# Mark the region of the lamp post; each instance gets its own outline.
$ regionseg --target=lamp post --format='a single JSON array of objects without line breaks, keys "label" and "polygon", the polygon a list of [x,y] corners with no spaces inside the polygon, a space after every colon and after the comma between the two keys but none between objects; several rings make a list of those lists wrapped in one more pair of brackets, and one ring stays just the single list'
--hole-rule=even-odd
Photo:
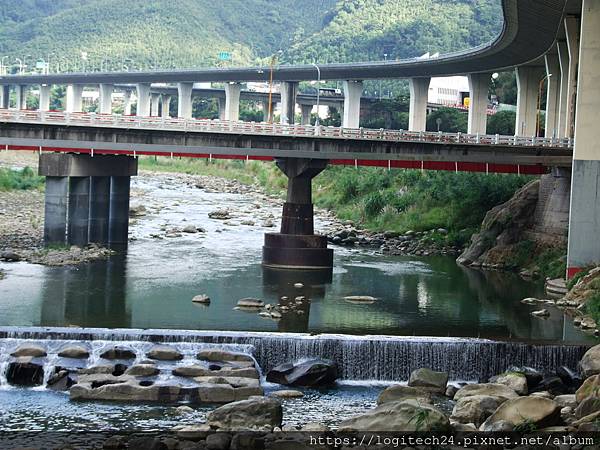
[{"label": "lamp post", "polygon": [[10,56],[3,56],[0,60],[0,73],[3,73],[1,74],[6,75],[7,69],[6,71],[6,66],[4,63],[4,59],[6,58],[10,58]]},{"label": "lamp post", "polygon": [[321,76],[321,72],[319,66],[315,63],[310,64],[315,67],[317,71],[317,77],[318,75],[317,84],[317,114],[315,122],[315,127],[319,127],[319,118],[320,98],[320,92]]},{"label": "lamp post", "polygon": [[15,60],[19,65],[19,74],[22,74],[23,72],[23,61],[19,58],[15,58]]}]

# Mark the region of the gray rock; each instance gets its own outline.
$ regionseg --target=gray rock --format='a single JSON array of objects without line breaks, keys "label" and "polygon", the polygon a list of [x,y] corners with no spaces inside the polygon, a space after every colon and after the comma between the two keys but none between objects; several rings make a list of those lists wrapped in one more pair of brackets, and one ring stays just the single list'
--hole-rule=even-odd
[{"label": "gray rock", "polygon": [[540,428],[557,425],[560,420],[560,408],[557,403],[552,400],[540,397],[527,396],[529,397],[520,397],[507,400],[481,425],[480,431],[492,431],[494,425],[500,421],[509,423],[516,427],[523,426],[528,424]]},{"label": "gray rock", "polygon": [[183,359],[183,355],[176,349],[172,347],[163,345],[159,345],[152,348],[146,354],[147,357],[154,360],[169,361],[175,361]]},{"label": "gray rock", "polygon": [[377,402],[379,405],[392,402],[401,401],[409,399],[414,399],[418,400],[422,403],[431,403],[431,397],[430,393],[417,388],[400,385],[394,385],[383,390],[378,397]]},{"label": "gray rock", "polygon": [[101,358],[110,360],[121,359],[125,360],[130,359],[135,359],[136,355],[134,351],[130,349],[125,347],[121,347],[117,346],[109,349],[103,352],[100,356]]},{"label": "gray rock", "polygon": [[230,445],[231,439],[231,435],[227,433],[222,432],[219,432],[208,435],[206,439],[206,446],[208,450],[228,450]]},{"label": "gray rock", "polygon": [[203,424],[199,425],[192,425],[176,426],[171,430],[175,433],[178,438],[183,440],[198,441],[205,439],[211,432],[211,427],[207,424]]},{"label": "gray rock", "polygon": [[448,378],[448,374],[444,372],[436,372],[426,368],[421,368],[412,372],[409,379],[408,386],[412,387],[416,387],[433,392],[444,393],[446,389]]},{"label": "gray rock", "polygon": [[221,367],[217,370],[212,370],[203,366],[197,365],[192,365],[188,366],[179,366],[172,370],[173,375],[185,377],[223,376],[258,379],[259,375],[258,371],[253,367],[243,368],[245,367],[240,368],[231,366],[225,366]]},{"label": "gray rock", "polygon": [[61,357],[79,359],[86,359],[89,357],[89,353],[88,349],[80,345],[69,345],[64,347],[59,351],[58,356]]},{"label": "gray rock", "polygon": [[496,397],[504,401],[509,399],[518,397],[518,394],[512,389],[504,385],[493,383],[484,383],[480,384],[470,384],[465,386],[458,390],[453,399],[457,401],[462,398],[475,395],[480,395]]},{"label": "gray rock", "polygon": [[47,352],[42,346],[35,344],[21,344],[13,353],[12,351],[11,356],[16,357],[43,357],[47,356]]},{"label": "gray rock", "polygon": [[264,302],[261,300],[253,298],[242,298],[244,299],[240,299],[237,303],[237,306],[243,308],[261,308],[264,306]]},{"label": "gray rock", "polygon": [[195,296],[192,298],[192,302],[196,303],[205,304],[210,304],[211,300],[210,299],[207,295],[203,294]]},{"label": "gray rock", "polygon": [[209,413],[207,417],[207,423],[213,428],[236,431],[239,430],[267,430],[271,431],[274,427],[281,427],[283,414],[281,403],[277,400],[272,398],[256,397],[249,398],[251,399],[230,403],[220,407]]},{"label": "gray rock", "polygon": [[472,396],[464,397],[457,401],[454,407],[450,419],[462,423],[471,423],[478,427],[497,409],[501,401],[498,397],[494,397],[481,395],[474,395]]},{"label": "gray rock", "polygon": [[270,393],[270,396],[278,398],[284,398],[288,399],[291,398],[299,398],[304,397],[304,393],[300,391],[294,390],[277,390],[279,391],[274,391]]},{"label": "gray rock", "polygon": [[581,359],[580,363],[580,367],[584,378],[588,378],[593,375],[600,374],[600,345],[596,345],[588,350]]},{"label": "gray rock", "polygon": [[219,361],[234,362],[251,362],[254,366],[254,360],[252,356],[246,354],[214,349],[215,350],[209,349],[200,351],[197,355],[197,359],[201,360],[212,361],[221,362]]},{"label": "gray rock", "polygon": [[490,382],[504,385],[514,390],[517,394],[522,395],[527,395],[528,389],[527,379],[525,375],[521,373],[517,372],[506,372],[502,374],[491,378]]},{"label": "gray rock", "polygon": [[138,364],[128,368],[125,372],[126,375],[134,376],[138,376],[145,377],[159,375],[160,371],[155,365],[151,364]]},{"label": "gray rock", "polygon": [[600,411],[600,397],[588,397],[583,399],[581,403],[577,406],[575,410],[575,414],[577,418],[582,418],[596,412]]},{"label": "gray rock", "polygon": [[43,366],[32,362],[31,357],[20,357],[15,361],[9,363],[6,375],[7,382],[12,385],[27,386],[35,386],[43,384],[44,374]]}]

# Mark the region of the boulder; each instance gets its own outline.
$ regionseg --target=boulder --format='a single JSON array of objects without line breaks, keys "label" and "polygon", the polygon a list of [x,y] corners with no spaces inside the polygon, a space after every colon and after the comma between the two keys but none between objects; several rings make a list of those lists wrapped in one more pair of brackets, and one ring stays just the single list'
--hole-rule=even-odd
[{"label": "boulder", "polygon": [[231,435],[227,433],[221,432],[216,432],[218,433],[209,434],[206,439],[206,448],[209,450],[229,450],[231,441]]},{"label": "boulder", "polygon": [[534,426],[539,429],[545,427],[553,426],[559,423],[560,419],[560,408],[557,403],[550,399],[529,396],[510,399],[501,404],[498,408],[480,427],[480,431],[491,431],[495,423],[502,422],[507,422],[511,424],[515,427],[521,427]]},{"label": "boulder", "polygon": [[501,398],[483,395],[474,395],[472,396],[464,397],[458,400],[454,407],[450,420],[466,424],[471,423],[478,427],[495,411],[502,402]]},{"label": "boulder", "polygon": [[214,210],[216,211],[209,212],[208,215],[209,218],[221,220],[227,220],[231,218],[231,213],[227,210]]},{"label": "boulder", "polygon": [[321,423],[315,422],[309,422],[301,427],[301,431],[306,432],[326,433],[327,432],[331,430],[328,426]]},{"label": "boulder", "polygon": [[278,400],[268,397],[253,397],[246,400],[233,402],[220,407],[209,413],[207,417],[207,423],[213,428],[225,430],[267,430],[271,431],[274,427],[281,427],[283,413],[281,404]]},{"label": "boulder", "polygon": [[104,359],[115,360],[122,360],[135,359],[136,355],[134,351],[128,348],[116,346],[108,349],[101,353],[100,357]]},{"label": "boulder", "polygon": [[564,384],[570,388],[578,389],[582,385],[583,381],[580,375],[575,371],[566,366],[562,366],[557,369],[557,374]]},{"label": "boulder", "polygon": [[422,403],[431,403],[431,397],[430,393],[416,388],[402,385],[394,385],[383,390],[378,397],[377,401],[378,405],[397,401],[401,401],[409,399],[414,399],[418,400]]},{"label": "boulder", "polygon": [[27,386],[33,386],[42,385],[44,378],[44,370],[42,365],[31,362],[31,357],[19,357],[16,361],[9,363],[6,375],[7,382],[12,385]]},{"label": "boulder", "polygon": [[584,378],[588,378],[593,375],[600,374],[600,345],[596,345],[588,350],[581,359],[580,363],[580,367],[582,374]]},{"label": "boulder", "polygon": [[243,308],[261,308],[264,306],[264,302],[261,300],[253,298],[245,298],[238,300],[237,305],[238,307]]},{"label": "boulder", "polygon": [[96,365],[98,366],[93,366],[86,368],[79,369],[77,372],[80,375],[104,374],[110,374],[115,370],[115,366],[113,365]]},{"label": "boulder", "polygon": [[125,371],[125,375],[145,377],[153,376],[157,375],[161,372],[155,365],[151,364],[138,364],[129,368]]},{"label": "boulder", "polygon": [[544,377],[542,373],[535,369],[527,366],[512,366],[505,372],[516,373],[521,373],[526,376],[528,387],[530,390],[536,386],[541,382]]},{"label": "boulder", "polygon": [[82,346],[78,345],[69,345],[64,347],[59,351],[58,356],[61,357],[79,359],[86,359],[89,357],[89,353],[88,349]]},{"label": "boulder", "polygon": [[56,391],[65,391],[69,389],[73,384],[75,384],[74,380],[69,377],[69,372],[66,370],[61,370],[56,373],[52,375],[49,379],[47,383],[47,388]]},{"label": "boulder", "polygon": [[[200,393],[200,399],[205,402],[211,402],[220,403],[237,400],[244,400],[250,397],[263,395],[263,391],[258,379],[214,376],[210,377],[197,377],[193,379],[200,385],[199,391]],[[219,395],[219,398],[208,399],[205,397]],[[227,399],[229,395],[231,395],[231,399]]]},{"label": "boulder", "polygon": [[175,361],[183,359],[183,355],[179,351],[174,348],[169,346],[160,345],[152,348],[146,354],[147,357],[154,360],[169,361]]},{"label": "boulder", "polygon": [[421,403],[414,399],[404,400],[405,401],[386,403],[381,405],[376,408],[358,416],[342,421],[339,425],[338,432],[350,432],[354,431],[363,432],[384,432],[388,431],[401,432],[430,432],[435,431],[442,432],[450,429],[450,425],[447,417],[439,410],[431,405]]},{"label": "boulder", "polygon": [[304,393],[300,391],[294,390],[279,390],[270,393],[270,396],[278,398],[283,398],[287,399],[292,398],[300,398],[304,397]]},{"label": "boulder", "polygon": [[337,378],[337,369],[334,363],[328,360],[314,359],[307,360],[294,363],[287,363],[279,365],[268,371],[266,379],[267,381],[284,385],[307,387],[312,387],[327,386],[333,384]]},{"label": "boulder", "polygon": [[577,404],[577,402],[575,394],[567,394],[563,395],[555,396],[554,401],[562,408],[567,407],[576,408]]},{"label": "boulder", "polygon": [[518,394],[512,389],[505,385],[493,383],[485,383],[481,384],[470,384],[465,386],[458,390],[453,399],[457,401],[463,398],[475,395],[479,395],[495,397],[503,401],[518,397]]},{"label": "boulder", "polygon": [[42,346],[35,344],[21,344],[13,353],[12,351],[11,356],[16,357],[43,357],[47,356],[47,352]]},{"label": "boulder", "polygon": [[179,415],[185,415],[190,414],[195,412],[195,410],[189,406],[183,405],[176,408],[175,407],[175,412]]},{"label": "boulder", "polygon": [[600,397],[600,375],[595,375],[588,378],[584,381],[582,385],[576,392],[576,399],[577,403],[582,402],[585,398],[590,397]]},{"label": "boulder", "polygon": [[543,392],[545,391],[549,393],[553,396],[561,395],[569,393],[569,388],[564,384],[560,378],[555,376],[551,376],[543,379],[531,392]]},{"label": "boulder", "polygon": [[171,429],[179,439],[193,441],[199,441],[205,439],[211,432],[211,427],[207,424],[202,424],[198,425],[180,425]]},{"label": "boulder", "polygon": [[210,299],[207,295],[203,294],[199,295],[197,295],[192,298],[192,302],[196,303],[205,304],[210,304],[211,300]]},{"label": "boulder", "polygon": [[70,389],[70,396],[71,400],[104,400],[126,402],[151,402],[172,403],[179,400],[181,387],[176,385],[157,385],[150,382],[132,380],[128,380],[124,382],[108,383],[95,387],[93,383],[85,383],[79,382]]},{"label": "boulder", "polygon": [[448,374],[444,372],[438,372],[425,368],[421,368],[412,372],[409,377],[408,386],[412,387],[416,387],[433,392],[444,393],[446,389],[448,378]]},{"label": "boulder", "polygon": [[252,363],[252,367],[254,364],[254,359],[251,355],[240,353],[231,352],[222,350],[212,350],[203,350],[198,353],[196,357],[200,360],[220,362],[222,361],[231,362],[247,362]]},{"label": "boulder", "polygon": [[527,379],[525,375],[519,372],[506,372],[502,374],[489,379],[491,383],[501,384],[507,386],[515,391],[518,395],[527,395],[528,389]]},{"label": "boulder", "polygon": [[600,411],[600,397],[587,397],[575,408],[575,414],[578,419]]},{"label": "boulder", "polygon": [[229,366],[210,368],[198,365],[191,365],[187,366],[180,366],[175,368],[172,372],[174,376],[191,377],[218,376],[234,377],[258,379],[259,375],[258,371],[254,368],[240,368]]}]

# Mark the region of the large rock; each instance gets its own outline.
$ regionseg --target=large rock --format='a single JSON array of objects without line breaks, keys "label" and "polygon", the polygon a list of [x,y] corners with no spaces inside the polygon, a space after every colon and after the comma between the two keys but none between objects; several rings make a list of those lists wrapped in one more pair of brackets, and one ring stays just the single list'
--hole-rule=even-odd
[{"label": "large rock", "polygon": [[126,402],[152,402],[173,403],[180,400],[180,386],[161,386],[144,382],[139,382],[136,380],[130,380],[120,383],[113,383],[103,384],[97,387],[93,387],[90,383],[79,383],[70,388],[70,398],[73,400],[102,400]]},{"label": "large rock", "polygon": [[490,396],[498,398],[502,401],[518,397],[518,394],[512,389],[504,385],[493,383],[485,383],[481,384],[470,384],[465,386],[458,390],[453,399],[457,401],[463,398],[476,395]]},{"label": "large rock", "polygon": [[218,362],[224,361],[227,362],[251,362],[254,366],[254,360],[252,356],[247,354],[231,352],[222,350],[210,350],[201,350],[197,355],[197,359],[202,360]]},{"label": "large rock", "polygon": [[69,372],[66,370],[61,370],[56,373],[52,375],[49,379],[47,383],[47,388],[56,391],[66,391],[75,383],[74,380],[69,377]]},{"label": "large rock", "polygon": [[595,375],[586,379],[580,388],[576,392],[576,397],[577,403],[582,402],[585,398],[590,397],[600,397],[600,375]]},{"label": "large rock", "polygon": [[416,399],[423,403],[431,403],[431,397],[430,393],[416,388],[402,385],[394,385],[383,390],[378,397],[377,402],[379,405],[387,403],[412,399]]},{"label": "large rock", "polygon": [[471,423],[478,427],[495,411],[502,402],[501,398],[482,395],[474,395],[472,396],[464,397],[457,401],[452,412],[451,420],[466,424]]},{"label": "large rock", "polygon": [[44,370],[42,365],[31,362],[31,357],[22,357],[9,364],[6,374],[6,379],[9,384],[23,386],[33,386],[42,385],[44,378]]},{"label": "large rock", "polygon": [[160,345],[154,347],[147,352],[146,356],[151,359],[157,360],[168,361],[175,361],[183,359],[183,355],[176,349],[169,346]]},{"label": "large rock", "polygon": [[529,396],[510,399],[504,402],[480,427],[480,431],[492,431],[494,424],[501,422],[507,422],[511,424],[515,427],[534,426],[538,429],[555,425],[559,423],[560,419],[560,408],[558,404],[552,400],[539,397],[533,397]]},{"label": "large rock", "polygon": [[520,373],[525,375],[527,381],[528,389],[530,390],[537,386],[541,382],[544,377],[542,373],[534,368],[526,366],[512,366],[505,372],[512,373]]},{"label": "large rock", "polygon": [[134,351],[128,348],[116,346],[108,349],[99,356],[104,359],[115,360],[122,360],[135,359],[136,355]]},{"label": "large rock", "polygon": [[[200,386],[199,392],[200,394],[200,399],[204,402],[222,403],[231,401],[244,400],[254,396],[262,396],[264,393],[258,379],[243,378],[235,377],[208,376],[206,377],[195,377],[194,379]],[[223,395],[229,395],[229,390],[231,390],[232,399],[223,398],[221,399],[214,399],[210,400],[202,395],[213,395],[219,388],[223,388]]]},{"label": "large rock", "polygon": [[189,365],[187,366],[180,366],[173,369],[172,373],[177,376],[186,377],[220,376],[233,377],[241,377],[257,379],[259,378],[259,373],[254,367],[241,368],[230,366],[218,366],[213,369],[198,365]]},{"label": "large rock", "polygon": [[580,402],[576,409],[575,412],[576,417],[580,419],[593,413],[600,411],[600,397],[588,397],[584,399]]},{"label": "large rock", "polygon": [[408,386],[413,387],[417,387],[426,390],[443,394],[445,392],[448,379],[448,374],[444,372],[438,372],[425,368],[421,368],[412,372],[409,377]]},{"label": "large rock", "polygon": [[147,377],[158,375],[160,371],[154,364],[140,364],[132,366],[125,371],[125,375]]},{"label": "large rock", "polygon": [[522,373],[518,372],[506,372],[502,374],[491,378],[490,381],[492,383],[501,384],[507,386],[515,391],[518,395],[527,395],[528,391],[528,385],[526,376]]},{"label": "large rock", "polygon": [[78,345],[69,345],[64,347],[59,351],[58,356],[61,357],[79,359],[86,359],[89,357],[89,353],[88,349],[82,346]]},{"label": "large rock", "polygon": [[337,369],[334,363],[327,360],[313,359],[292,363],[286,363],[275,367],[268,372],[266,377],[267,381],[285,385],[305,387],[310,387],[327,386],[333,384],[337,378]]},{"label": "large rock", "polygon": [[338,431],[343,432],[355,431],[364,432],[384,432],[388,431],[399,432],[413,432],[417,431],[424,432],[440,431],[441,432],[449,430],[450,426],[448,419],[443,413],[436,408],[428,404],[422,403],[414,399],[404,400],[405,401],[386,403],[381,405],[376,408],[361,415],[342,421],[339,425]]},{"label": "large rock", "polygon": [[584,378],[590,377],[593,375],[600,374],[600,345],[596,345],[588,350],[584,355],[580,362],[580,367]]},{"label": "large rock", "polygon": [[271,430],[276,427],[281,427],[283,413],[281,404],[278,400],[268,397],[252,397],[251,399],[230,403],[220,407],[209,413],[207,417],[207,423],[213,428],[217,428],[223,430]]},{"label": "large rock", "polygon": [[36,344],[21,344],[15,351],[11,353],[11,356],[16,357],[46,357],[47,353],[44,347]]},{"label": "large rock", "polygon": [[559,377],[554,376],[550,376],[543,379],[532,391],[532,393],[537,392],[548,392],[551,396],[563,395],[569,393],[569,389],[562,381]]}]

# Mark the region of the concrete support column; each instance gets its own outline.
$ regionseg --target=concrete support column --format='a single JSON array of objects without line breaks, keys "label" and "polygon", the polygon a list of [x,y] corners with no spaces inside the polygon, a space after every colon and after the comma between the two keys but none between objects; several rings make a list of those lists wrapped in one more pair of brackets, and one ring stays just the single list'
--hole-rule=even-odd
[{"label": "concrete support column", "polygon": [[66,92],[66,106],[65,108],[66,112],[82,112],[82,97],[84,85],[80,85],[68,84]]},{"label": "concrete support column", "polygon": [[178,83],[178,117],[188,119],[192,118],[192,99],[193,83]]},{"label": "concrete support column", "polygon": [[581,32],[576,103],[575,134],[575,143],[573,159],[568,243],[567,276],[570,278],[583,268],[590,265],[600,263],[600,240],[597,235],[600,228],[600,154],[598,150],[597,113],[600,102],[600,85],[597,80],[600,68],[600,3],[596,0],[583,0],[581,24]]},{"label": "concrete support column", "polygon": [[0,108],[4,109],[8,109],[9,107],[10,93],[10,86],[8,85],[1,85],[0,88]]},{"label": "concrete support column", "polygon": [[276,160],[276,164],[288,177],[287,197],[283,207],[283,212],[280,233],[266,233],[265,238],[265,243],[263,247],[263,265],[269,267],[295,269],[310,269],[331,270],[333,263],[333,251],[327,248],[327,241],[325,237],[314,234],[312,197],[311,192],[312,179],[326,167],[328,161],[294,158],[281,158]]},{"label": "concrete support column", "polygon": [[151,96],[151,110],[150,115],[154,117],[158,117],[159,116],[159,112],[160,98],[162,96],[158,93],[152,93]]},{"label": "concrete support column", "polygon": [[267,100],[262,102],[263,117],[263,121],[266,122],[272,122],[273,114],[275,107],[275,105],[272,101],[270,107],[269,106],[269,101]]},{"label": "concrete support column", "polygon": [[41,111],[49,111],[50,109],[50,94],[51,86],[42,84],[39,89],[39,105],[38,109]]},{"label": "concrete support column", "polygon": [[136,87],[137,93],[137,103],[136,116],[150,116],[150,101],[151,103],[150,95],[150,91],[151,87],[150,84],[143,83],[139,83]]},{"label": "concrete support column", "polygon": [[172,96],[163,94],[161,97],[161,109],[160,113],[161,117],[168,118],[170,117],[170,107],[171,97]]},{"label": "concrete support column", "polygon": [[488,95],[489,85],[491,73],[474,73],[468,75],[469,89],[469,94],[470,98],[468,116],[468,133],[485,135],[487,131],[487,117]]},{"label": "concrete support column", "polygon": [[561,72],[560,69],[559,58],[557,54],[549,54],[545,56],[547,88],[546,104],[545,123],[545,137],[558,137],[558,121],[560,105]]},{"label": "concrete support column", "polygon": [[301,105],[301,125],[310,125],[312,111],[313,109],[313,105]]},{"label": "concrete support column", "polygon": [[576,98],[578,87],[578,70],[579,60],[580,30],[578,17],[566,17],[564,23],[567,47],[569,55],[569,62],[568,79],[566,99],[565,133],[565,137],[574,137],[574,129]]},{"label": "concrete support column", "polygon": [[347,128],[359,128],[360,116],[360,104],[363,87],[362,81],[343,81],[344,101],[342,121],[342,127]]},{"label": "concrete support column", "polygon": [[409,131],[426,131],[426,123],[427,107],[430,78],[425,77],[423,78],[411,78],[409,81],[410,99],[409,110]]},{"label": "concrete support column", "polygon": [[68,243],[72,245],[83,246],[87,245],[89,241],[88,226],[89,228],[90,184],[90,177],[69,177],[69,184],[68,227],[67,239]]},{"label": "concrete support column", "polygon": [[108,242],[109,210],[110,186],[110,177],[106,176],[92,176],[90,182],[89,218],[89,242],[104,245]]},{"label": "concrete support column", "polygon": [[108,237],[109,246],[112,248],[123,248],[127,246],[128,240],[129,207],[130,189],[130,176],[112,176],[110,184],[109,228]]},{"label": "concrete support column", "polygon": [[537,128],[537,114],[539,90],[539,85],[543,75],[543,71],[541,68],[525,66],[516,67],[518,93],[515,132],[516,135],[525,136],[535,136]]},{"label": "concrete support column", "polygon": [[68,181],[68,177],[63,177],[47,176],[45,185],[44,241],[45,245],[64,245],[66,240],[67,208],[68,189],[69,185]]},{"label": "concrete support column", "polygon": [[236,83],[225,83],[225,93],[226,97],[225,102],[225,110],[224,112],[225,116],[224,120],[233,121],[239,121],[240,96],[241,88],[240,84]]},{"label": "concrete support column", "polygon": [[114,85],[110,84],[99,84],[99,105],[98,112],[102,114],[112,114],[112,96],[114,89]]},{"label": "concrete support column", "polygon": [[23,85],[16,85],[15,88],[15,109],[19,110],[23,110],[26,109],[26,104],[27,86]]},{"label": "concrete support column", "polygon": [[293,125],[295,122],[295,117],[296,99],[298,87],[298,82],[281,82],[281,107],[280,124],[286,124]]},{"label": "concrete support column", "polygon": [[219,120],[226,120],[226,116],[225,112],[226,110],[225,105],[226,107],[226,103],[225,99],[221,98],[218,98],[217,100],[218,104],[219,118]]},{"label": "concrete support column", "polygon": [[557,124],[556,136],[559,138],[565,137],[566,124],[568,89],[568,82],[569,64],[570,64],[568,51],[566,41],[559,41],[557,44],[558,57],[560,68],[560,87],[559,100]]},{"label": "concrete support column", "polygon": [[127,90],[126,89],[123,93],[123,115],[131,115],[131,91]]}]

